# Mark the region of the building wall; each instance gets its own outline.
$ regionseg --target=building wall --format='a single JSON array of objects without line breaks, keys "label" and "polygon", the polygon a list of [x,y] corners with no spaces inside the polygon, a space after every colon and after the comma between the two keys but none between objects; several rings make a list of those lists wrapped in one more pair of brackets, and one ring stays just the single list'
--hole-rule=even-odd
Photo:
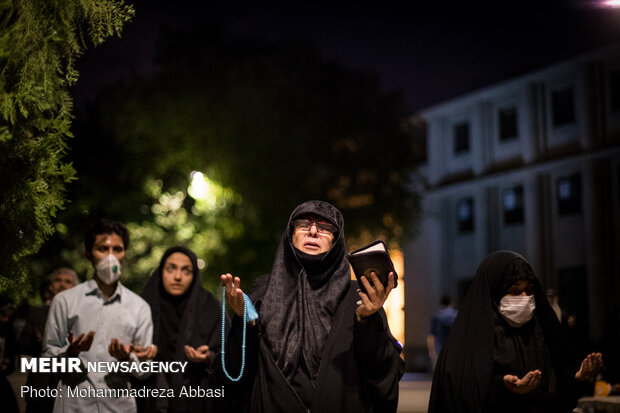
[{"label": "building wall", "polygon": [[530,262],[545,288],[556,288],[560,293],[560,305],[577,314],[578,323],[591,340],[600,339],[605,321],[620,295],[620,95],[620,45],[614,45],[429,108],[417,114],[427,121],[428,154],[425,168],[426,188],[423,195],[424,216],[419,235],[404,250],[404,262],[407,279],[405,295],[405,316],[406,358],[409,369],[419,370],[425,368],[425,340],[430,319],[442,294],[451,294],[460,304],[479,263],[493,250],[508,249],[521,252]]}]

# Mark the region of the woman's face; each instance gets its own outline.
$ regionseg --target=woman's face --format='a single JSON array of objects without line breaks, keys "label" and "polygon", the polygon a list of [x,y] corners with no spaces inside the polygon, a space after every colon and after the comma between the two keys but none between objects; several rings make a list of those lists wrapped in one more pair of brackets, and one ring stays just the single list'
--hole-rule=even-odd
[{"label": "woman's face", "polygon": [[180,252],[175,252],[167,258],[164,264],[162,276],[163,286],[166,292],[174,296],[178,296],[182,295],[187,291],[193,280],[193,267],[190,258],[186,255]]},{"label": "woman's face", "polygon": [[292,237],[292,243],[294,247],[301,251],[310,255],[317,255],[328,251],[331,249],[334,238],[334,234],[336,227],[325,219],[317,215],[312,215],[308,214],[297,219],[293,222],[294,230]]},{"label": "woman's face", "polygon": [[534,285],[529,281],[525,279],[520,279],[514,284],[509,288],[505,296],[528,296],[534,294]]}]

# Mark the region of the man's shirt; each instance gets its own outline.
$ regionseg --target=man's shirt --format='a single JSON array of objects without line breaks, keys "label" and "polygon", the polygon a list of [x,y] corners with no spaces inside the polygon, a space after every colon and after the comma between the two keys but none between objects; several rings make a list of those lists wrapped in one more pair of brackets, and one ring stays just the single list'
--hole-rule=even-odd
[{"label": "man's shirt", "polygon": [[[146,347],[152,345],[153,328],[150,307],[142,298],[118,283],[114,294],[106,301],[95,280],[91,279],[71,289],[63,291],[55,296],[51,304],[45,330],[43,346],[43,357],[64,357],[69,346],[68,335],[72,330],[74,338],[95,330],[95,335],[89,351],[83,351],[78,355],[82,362],[82,373],[71,373],[61,374],[58,387],[63,397],[57,397],[54,407],[54,412],[136,412],[136,401],[130,397],[109,398],[91,397],[69,397],[68,388],[72,391],[84,391],[100,389],[130,389],[130,378],[128,373],[87,372],[87,362],[114,362],[119,361],[108,353],[108,347],[112,338],[116,338],[124,345],[132,344]],[[130,361],[139,362],[133,352],[130,357]],[[133,376],[140,377],[140,373]]]},{"label": "man's shirt", "polygon": [[436,353],[438,356],[448,335],[452,325],[457,315],[457,310],[451,307],[440,308],[431,321],[430,332],[435,338],[435,347]]}]

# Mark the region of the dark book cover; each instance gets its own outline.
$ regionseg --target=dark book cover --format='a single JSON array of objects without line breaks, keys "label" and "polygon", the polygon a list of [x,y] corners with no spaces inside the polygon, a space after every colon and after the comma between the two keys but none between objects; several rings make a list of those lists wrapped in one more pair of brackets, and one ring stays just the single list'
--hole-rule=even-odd
[{"label": "dark book cover", "polygon": [[382,241],[376,241],[351,253],[347,257],[352,267],[360,289],[366,294],[366,290],[360,280],[361,276],[365,276],[372,286],[372,280],[369,274],[374,271],[382,284],[386,288],[389,280],[388,276],[390,272],[394,273],[395,288],[397,284],[397,275],[392,262],[385,245]]}]

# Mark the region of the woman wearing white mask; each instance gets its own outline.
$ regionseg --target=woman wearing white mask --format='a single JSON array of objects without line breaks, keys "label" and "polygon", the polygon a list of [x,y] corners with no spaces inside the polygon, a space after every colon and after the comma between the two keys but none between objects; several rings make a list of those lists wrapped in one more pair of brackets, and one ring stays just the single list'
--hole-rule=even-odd
[{"label": "woman wearing white mask", "polygon": [[489,255],[480,265],[441,354],[434,375],[429,408],[429,413],[442,412],[571,412],[584,389],[582,384],[594,379],[603,366],[600,353],[589,354],[581,363],[574,356],[574,350],[552,310],[530,265],[520,254],[510,251],[499,251]]}]

